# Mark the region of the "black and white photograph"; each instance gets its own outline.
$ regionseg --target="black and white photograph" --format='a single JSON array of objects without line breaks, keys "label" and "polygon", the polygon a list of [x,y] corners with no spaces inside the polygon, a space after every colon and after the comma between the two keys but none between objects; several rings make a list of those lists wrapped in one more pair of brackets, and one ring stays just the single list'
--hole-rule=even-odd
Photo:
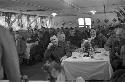
[{"label": "black and white photograph", "polygon": [[0,0],[0,82],[125,82],[125,0]]}]

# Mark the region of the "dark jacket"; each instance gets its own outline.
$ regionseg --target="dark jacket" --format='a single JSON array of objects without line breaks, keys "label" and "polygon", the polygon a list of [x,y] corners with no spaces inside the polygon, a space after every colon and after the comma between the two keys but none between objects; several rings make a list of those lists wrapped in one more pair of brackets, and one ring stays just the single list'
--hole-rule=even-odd
[{"label": "dark jacket", "polygon": [[68,49],[65,43],[60,41],[59,40],[58,46],[53,45],[53,46],[50,47],[50,48],[46,50],[44,55],[45,59],[46,60],[59,62],[60,64],[60,60],[63,56],[67,55],[68,56],[70,55],[66,53],[68,53]]},{"label": "dark jacket", "polygon": [[104,35],[100,33],[100,34],[97,35],[96,38],[91,41],[91,43],[93,47],[97,46],[99,48],[104,48],[105,42],[106,44],[107,39]]}]

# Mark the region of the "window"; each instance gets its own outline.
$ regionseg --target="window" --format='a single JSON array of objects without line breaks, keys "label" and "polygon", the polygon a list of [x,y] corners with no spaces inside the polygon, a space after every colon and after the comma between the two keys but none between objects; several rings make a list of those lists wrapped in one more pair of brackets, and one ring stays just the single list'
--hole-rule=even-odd
[{"label": "window", "polygon": [[78,18],[79,27],[84,27],[84,18]]},{"label": "window", "polygon": [[91,29],[91,18],[85,18],[85,25],[89,26]]},{"label": "window", "polygon": [[79,27],[83,27],[87,25],[88,27],[89,25],[91,29],[91,18],[78,18]]}]

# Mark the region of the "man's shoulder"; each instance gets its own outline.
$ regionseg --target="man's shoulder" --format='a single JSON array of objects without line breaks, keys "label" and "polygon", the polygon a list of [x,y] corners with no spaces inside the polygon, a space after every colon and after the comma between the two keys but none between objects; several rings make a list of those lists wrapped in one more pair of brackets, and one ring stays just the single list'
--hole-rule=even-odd
[{"label": "man's shoulder", "polygon": [[0,25],[0,32],[4,32],[8,30],[3,26]]},{"label": "man's shoulder", "polygon": [[3,26],[0,25],[0,34],[9,34],[10,36],[10,33],[8,29]]},{"label": "man's shoulder", "polygon": [[3,26],[0,25],[0,36],[1,38],[4,37],[2,38],[9,37],[11,36],[11,34],[8,29],[7,29]]}]

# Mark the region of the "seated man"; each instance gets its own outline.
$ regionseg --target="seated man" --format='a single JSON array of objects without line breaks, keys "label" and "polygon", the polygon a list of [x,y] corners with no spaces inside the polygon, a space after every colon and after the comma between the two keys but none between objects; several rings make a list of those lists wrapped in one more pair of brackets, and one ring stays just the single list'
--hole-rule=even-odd
[{"label": "seated man", "polygon": [[125,51],[125,46],[124,48],[125,44],[125,30],[122,28],[117,28],[115,32],[115,35],[114,35],[110,37],[109,38],[106,43],[105,45],[105,49],[110,51],[110,62],[114,70],[114,71],[122,67],[122,61],[124,64],[123,60],[125,52],[124,49]]},{"label": "seated man", "polygon": [[[55,62],[59,64],[61,64],[61,62],[64,58],[65,59],[71,55],[70,53],[69,55],[68,49],[64,43],[65,42],[58,41],[58,39],[55,35],[50,38],[51,44],[50,42],[47,48],[47,49],[44,54],[45,60],[46,63],[48,68],[46,69],[49,69],[49,65],[50,67],[52,63]],[[50,70],[47,70],[50,75],[51,76]]]},{"label": "seated man", "polygon": [[57,33],[57,37],[59,41],[59,42],[63,42],[64,43],[67,50],[67,52],[73,52],[77,47],[71,44],[69,40],[68,42],[66,39],[66,37],[64,33]]},{"label": "seated man", "polygon": [[68,53],[68,52],[66,44],[63,42],[58,40],[58,39],[55,35],[50,38],[51,44],[50,42],[47,48],[47,49],[44,54],[45,60],[47,60],[51,62],[52,61],[54,61],[58,63],[61,63],[61,61],[59,61],[65,57],[68,57],[70,55],[66,53]]}]

